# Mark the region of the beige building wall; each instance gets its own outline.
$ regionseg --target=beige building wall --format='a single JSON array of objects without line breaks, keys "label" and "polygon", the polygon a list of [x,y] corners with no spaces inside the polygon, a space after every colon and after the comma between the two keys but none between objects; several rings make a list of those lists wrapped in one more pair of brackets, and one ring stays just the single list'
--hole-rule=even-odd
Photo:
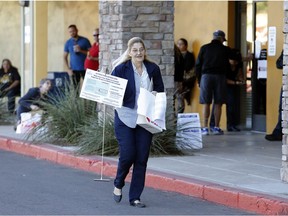
[{"label": "beige building wall", "polygon": [[0,58],[1,63],[2,65],[2,59],[7,58],[11,60],[12,64],[20,70],[21,56],[21,8],[18,3],[18,1],[0,1],[0,22],[1,36],[0,45],[1,49],[0,54]]},{"label": "beige building wall", "polygon": [[[226,37],[229,43],[228,26],[228,1],[175,1],[175,23],[174,27],[175,41],[176,43],[179,38],[185,38],[188,42],[188,50],[193,51],[196,58],[199,52],[201,46],[208,43],[212,40],[212,34],[215,30],[220,29],[226,33]],[[193,91],[193,96],[191,106],[185,106],[185,112],[196,112],[200,113],[200,118],[202,123],[202,105],[199,104],[199,89],[197,84]],[[226,128],[225,106],[223,106],[220,127]]]},{"label": "beige building wall", "polygon": [[266,114],[267,133],[271,133],[275,127],[278,119],[278,110],[280,94],[280,90],[282,85],[282,73],[283,71],[276,68],[276,61],[280,54],[283,48],[284,36],[282,32],[283,28],[284,11],[283,10],[283,1],[274,1],[272,2],[268,2],[268,26],[275,26],[277,30],[276,37],[277,38],[276,47],[277,47],[276,56],[268,56],[267,61],[267,116]]},{"label": "beige building wall", "polygon": [[63,59],[64,45],[67,39],[71,38],[68,33],[68,27],[70,24],[74,24],[78,27],[79,35],[86,37],[90,40],[91,46],[94,41],[92,34],[95,28],[99,27],[98,1],[48,1],[48,21],[47,25],[48,31],[48,66],[47,71],[53,71],[57,72],[65,71],[64,63]]},{"label": "beige building wall", "polygon": [[34,4],[34,13],[36,18],[38,19],[34,19],[34,30],[35,28],[34,35],[34,56],[33,67],[35,72],[33,86],[38,86],[40,82],[40,80],[46,77],[47,73],[47,42],[43,42],[43,41],[47,41],[47,26],[42,24],[47,22],[47,2],[45,1],[35,1]]}]

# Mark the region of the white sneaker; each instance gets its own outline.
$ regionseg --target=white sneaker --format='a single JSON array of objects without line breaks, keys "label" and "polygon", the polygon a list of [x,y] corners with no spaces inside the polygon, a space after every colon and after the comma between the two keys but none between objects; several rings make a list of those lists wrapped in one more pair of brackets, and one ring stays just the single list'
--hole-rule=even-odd
[{"label": "white sneaker", "polygon": [[203,136],[204,135],[205,137],[205,135],[209,135],[209,131],[207,127],[203,127],[205,128],[201,128],[201,132]]}]

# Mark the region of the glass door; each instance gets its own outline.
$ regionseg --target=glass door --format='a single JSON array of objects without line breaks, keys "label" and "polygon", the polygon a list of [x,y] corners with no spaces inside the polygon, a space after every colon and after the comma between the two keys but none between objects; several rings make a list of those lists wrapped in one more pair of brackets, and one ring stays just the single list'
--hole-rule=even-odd
[{"label": "glass door", "polygon": [[263,1],[258,1],[248,0],[247,2],[243,1],[236,1],[236,10],[235,44],[236,48],[240,48],[243,58],[243,73],[246,80],[246,86],[241,87],[239,96],[240,102],[240,124],[241,128],[262,132],[266,132],[266,78],[262,76],[259,76],[259,68],[266,70],[265,69],[266,54],[267,42],[267,2]]},{"label": "glass door", "polygon": [[266,132],[266,90],[267,68],[267,44],[268,38],[267,31],[268,27],[267,2],[265,1],[258,1],[253,3],[253,14],[254,26],[253,30],[254,38],[254,57],[252,69],[251,74],[248,75],[251,77],[252,103],[252,130],[262,132]]}]

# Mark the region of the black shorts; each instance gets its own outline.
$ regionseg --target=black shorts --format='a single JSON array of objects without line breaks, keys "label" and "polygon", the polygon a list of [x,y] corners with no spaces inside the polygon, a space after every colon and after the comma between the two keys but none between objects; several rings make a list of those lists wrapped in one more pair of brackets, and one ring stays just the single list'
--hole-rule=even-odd
[{"label": "black shorts", "polygon": [[201,76],[200,87],[200,104],[212,104],[213,99],[215,104],[221,104],[225,103],[226,99],[226,77],[225,75],[217,74],[204,74]]}]

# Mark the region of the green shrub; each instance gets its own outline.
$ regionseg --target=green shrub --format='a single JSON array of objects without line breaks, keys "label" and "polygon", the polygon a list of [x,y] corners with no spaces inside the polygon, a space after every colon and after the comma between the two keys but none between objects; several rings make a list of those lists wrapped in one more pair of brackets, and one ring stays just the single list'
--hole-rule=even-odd
[{"label": "green shrub", "polygon": [[44,108],[45,112],[42,117],[42,123],[31,131],[28,138],[35,142],[49,142],[54,144],[65,145],[78,145],[79,138],[80,134],[79,127],[85,125],[88,119],[92,118],[96,118],[96,102],[88,101],[78,97],[78,91],[73,86],[67,85],[67,87],[60,92],[52,96],[48,96],[47,101],[39,101],[39,104]]},{"label": "green shrub", "polygon": [[[45,109],[45,113],[42,117],[42,123],[33,129],[27,138],[31,140],[35,143],[43,143],[43,142],[67,146],[79,146],[78,154],[101,154],[102,152],[103,140],[104,142],[104,155],[118,155],[118,145],[114,133],[114,120],[113,111],[110,107],[105,113],[97,111],[97,103],[92,101],[83,99],[78,96],[78,91],[73,88],[73,86],[69,86],[62,91],[58,95],[51,97],[46,102],[40,102]],[[159,134],[154,135],[151,151],[152,155],[182,154],[177,148],[175,142],[176,126],[174,121],[167,121],[167,130]],[[173,116],[172,111],[167,111],[167,115]],[[106,123],[103,131],[104,122]],[[104,121],[104,115],[106,117]]]}]

